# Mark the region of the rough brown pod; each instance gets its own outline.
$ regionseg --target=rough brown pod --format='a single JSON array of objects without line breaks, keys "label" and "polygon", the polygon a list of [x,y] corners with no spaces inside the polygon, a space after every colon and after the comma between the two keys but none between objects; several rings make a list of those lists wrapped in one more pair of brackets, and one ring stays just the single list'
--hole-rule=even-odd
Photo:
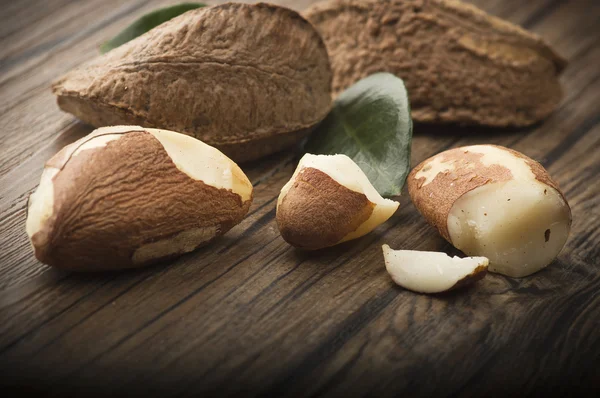
[{"label": "rough brown pod", "polygon": [[337,94],[357,81],[373,73],[383,71],[395,74],[405,81],[410,96],[413,119],[420,122],[446,122],[495,126],[523,126],[532,124],[547,117],[561,100],[563,94],[557,76],[567,64],[541,38],[512,24],[487,14],[474,6],[453,0],[334,0],[315,4],[302,14],[318,29],[326,43],[334,72],[333,91]]},{"label": "rough brown pod", "polygon": [[252,5],[228,3],[190,11],[159,26],[58,79],[53,85],[59,107],[96,127],[124,124],[168,129],[190,135],[218,148],[237,162],[253,160],[293,145],[326,116],[331,106],[330,92],[332,75],[325,45],[315,29],[297,13],[286,8],[265,4]]},{"label": "rough brown pod", "polygon": [[26,228],[37,258],[42,262],[55,267],[78,271],[91,271],[137,267],[189,252],[223,234],[243,219],[252,201],[252,185],[238,166],[219,151],[189,136],[169,131],[130,126],[115,126],[100,129],[64,148],[47,162],[39,186],[29,199]]}]

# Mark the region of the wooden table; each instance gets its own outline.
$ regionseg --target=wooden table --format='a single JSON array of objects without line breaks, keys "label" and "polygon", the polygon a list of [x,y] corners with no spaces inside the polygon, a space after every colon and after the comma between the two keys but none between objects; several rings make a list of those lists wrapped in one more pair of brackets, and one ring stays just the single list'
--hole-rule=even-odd
[{"label": "wooden table", "polygon": [[[2,3],[0,33],[0,395],[8,388],[64,395],[112,395],[128,393],[157,395],[260,394],[267,396],[346,395],[399,396],[404,393],[424,395],[484,395],[488,394],[598,391],[600,383],[600,118],[600,2],[596,0],[476,0],[480,7],[540,34],[571,62],[561,78],[567,95],[557,111],[543,123],[529,130],[493,131],[481,128],[415,127],[412,164],[446,148],[475,143],[490,143],[510,146],[540,161],[560,183],[572,207],[574,220],[570,239],[557,260],[545,270],[529,278],[513,279],[491,274],[472,288],[440,296],[415,295],[394,285],[384,269],[381,245],[424,250],[450,250],[450,246],[429,227],[404,194],[398,214],[366,237],[313,255],[292,249],[280,238],[274,218],[277,194],[294,169],[294,158],[282,153],[245,168],[255,187],[255,199],[248,217],[216,243],[168,264],[136,271],[83,275],[56,271],[41,264],[34,258],[24,230],[26,200],[38,182],[44,162],[62,147],[92,130],[58,109],[49,88],[51,80],[99,53],[97,46],[144,13],[169,1],[65,0],[22,0]],[[281,2],[302,10],[309,1]]]}]

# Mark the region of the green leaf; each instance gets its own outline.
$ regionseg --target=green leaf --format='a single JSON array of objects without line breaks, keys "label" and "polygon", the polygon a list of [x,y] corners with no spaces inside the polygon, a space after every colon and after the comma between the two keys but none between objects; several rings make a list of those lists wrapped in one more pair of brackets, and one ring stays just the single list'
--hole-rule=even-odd
[{"label": "green leaf", "polygon": [[134,22],[112,39],[103,44],[100,48],[100,52],[103,54],[145,33],[155,27],[165,22],[190,10],[203,7],[207,5],[200,3],[183,3],[174,6],[158,9],[143,16]]},{"label": "green leaf", "polygon": [[365,173],[373,185],[383,197],[399,196],[410,169],[410,158],[412,134],[412,123],[409,100],[405,86],[401,79],[389,73],[377,73],[364,78],[343,92],[335,101],[332,111],[313,133],[304,147],[305,152],[316,154],[345,154],[354,160]]}]

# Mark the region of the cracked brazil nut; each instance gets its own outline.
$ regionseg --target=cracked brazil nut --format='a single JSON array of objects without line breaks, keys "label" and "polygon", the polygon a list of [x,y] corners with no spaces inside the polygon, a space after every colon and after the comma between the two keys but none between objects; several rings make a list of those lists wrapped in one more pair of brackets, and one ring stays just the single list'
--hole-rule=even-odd
[{"label": "cracked brazil nut", "polygon": [[366,235],[393,215],[399,206],[399,202],[382,198],[356,163],[346,155],[320,155],[306,154],[301,159],[292,177],[282,189],[278,198],[276,217],[278,227],[283,239],[293,246],[308,250],[315,250],[331,246]]},{"label": "cracked brazil nut", "polygon": [[189,252],[223,234],[241,221],[247,212],[252,200],[252,184],[238,166],[218,150],[192,137],[171,131],[130,126],[113,126],[98,129],[87,136],[65,147],[46,163],[39,186],[29,199],[26,229],[37,258],[42,262],[54,267],[77,271],[95,271],[138,267]]},{"label": "cracked brazil nut", "polygon": [[504,147],[492,145],[472,145],[448,150],[440,153],[422,162],[411,171],[407,180],[409,193],[414,204],[429,223],[436,227],[442,236],[460,250],[470,256],[483,256],[489,258],[489,271],[513,277],[523,277],[541,270],[555,259],[565,244],[569,235],[572,220],[569,204],[558,186],[541,164],[518,152]]}]

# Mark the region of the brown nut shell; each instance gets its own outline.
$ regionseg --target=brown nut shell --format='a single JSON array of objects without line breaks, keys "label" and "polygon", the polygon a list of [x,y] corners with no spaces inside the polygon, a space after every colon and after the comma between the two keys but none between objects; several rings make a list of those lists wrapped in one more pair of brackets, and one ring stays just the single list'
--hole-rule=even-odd
[{"label": "brown nut shell", "polygon": [[189,11],[153,29],[141,36],[68,73],[52,85],[60,108],[97,127],[109,125],[130,124],[168,129],[190,135],[218,148],[238,162],[252,160],[293,145],[327,115],[331,106],[330,94],[332,73],[324,43],[312,25],[295,12],[286,8],[261,3],[255,5],[229,3]]},{"label": "brown nut shell", "polygon": [[453,0],[334,0],[317,3],[302,14],[320,31],[328,49],[334,74],[333,91],[335,95],[362,78],[376,72],[389,72],[403,79],[410,95],[413,120],[421,122],[444,122],[498,126],[524,126],[545,119],[555,108],[563,96],[558,76],[567,63],[538,36],[510,23],[489,15],[472,5]]}]

